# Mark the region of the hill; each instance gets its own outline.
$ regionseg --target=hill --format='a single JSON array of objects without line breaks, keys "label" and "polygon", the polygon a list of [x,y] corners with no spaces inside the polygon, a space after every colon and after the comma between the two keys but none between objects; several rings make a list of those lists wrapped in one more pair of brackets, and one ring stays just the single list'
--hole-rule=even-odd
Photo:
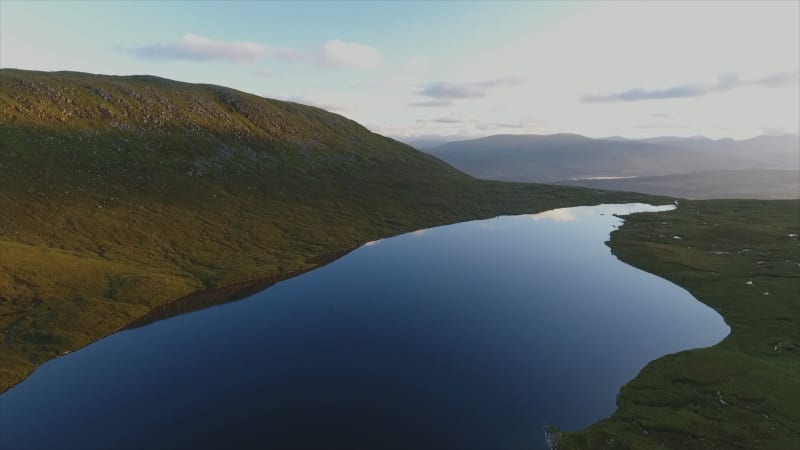
[{"label": "hill", "polygon": [[[490,182],[473,179],[436,158],[379,135],[346,118],[314,107],[268,99],[218,86],[182,83],[150,76],[107,76],[68,72],[50,73],[0,69],[0,239],[0,377],[0,392],[24,377],[38,364],[128,326],[175,299],[196,291],[236,285],[251,288],[265,283],[237,283],[295,273],[315,266],[328,255],[378,238],[435,225],[511,213],[528,213],[561,206],[658,198],[607,193],[579,188]],[[219,295],[234,299],[232,288]]]},{"label": "hill", "polygon": [[[555,134],[551,135],[497,135],[479,139],[447,143],[427,151],[469,174],[485,179],[533,182],[569,182],[581,180],[576,184],[604,188],[636,189],[649,188],[643,191],[667,195],[675,188],[694,198],[710,198],[720,191],[729,191],[749,197],[775,198],[772,186],[762,189],[757,182],[740,185],[735,184],[737,178],[712,175],[716,180],[708,186],[695,182],[693,191],[685,191],[681,178],[668,178],[637,184],[630,182],[595,182],[599,178],[648,177],[704,172],[750,169],[797,169],[800,165],[800,139],[796,135],[765,136],[739,141],[728,139],[714,140],[702,137],[664,137],[636,140],[617,137],[595,139],[573,134]],[[750,179],[760,174],[751,171]],[[785,190],[778,188],[779,198]],[[692,177],[701,180],[703,174]]]},{"label": "hill", "polygon": [[585,179],[562,181],[557,184],[589,187],[619,191],[629,191],[672,196],[690,199],[722,199],[743,198],[766,199],[785,199],[800,198],[800,172],[795,169],[736,169],[730,170],[697,172],[668,175],[610,179]]},{"label": "hill", "polygon": [[[575,205],[630,201],[665,202],[672,199],[563,186],[508,183],[473,179],[435,158],[378,135],[345,118],[313,107],[272,100],[217,86],[188,84],[147,76],[118,77],[83,74],[0,70],[0,275],[0,391],[7,389],[44,361],[87,344],[114,331],[239,298],[278,281],[326,263],[365,241],[438,224]],[[622,390],[615,416],[579,432],[560,435],[557,448],[788,448],[797,441],[798,393],[797,261],[798,201],[683,201],[673,213],[630,216],[609,242],[614,253],[624,261],[674,281],[723,314],[733,333],[719,346],[675,354],[654,361]]]}]

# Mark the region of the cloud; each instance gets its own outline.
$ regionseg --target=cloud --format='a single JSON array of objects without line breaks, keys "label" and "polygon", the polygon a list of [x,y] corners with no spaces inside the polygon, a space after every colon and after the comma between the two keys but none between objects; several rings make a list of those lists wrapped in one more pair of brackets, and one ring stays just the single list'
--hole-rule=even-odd
[{"label": "cloud", "polygon": [[535,118],[523,118],[515,121],[501,122],[487,122],[483,121],[478,118],[461,118],[449,116],[426,119],[417,119],[414,123],[423,124],[461,125],[468,125],[475,129],[480,131],[504,129],[519,129],[537,127],[547,122],[547,120]]},{"label": "cloud", "polygon": [[634,101],[658,99],[681,98],[699,97],[713,92],[715,90],[708,87],[697,85],[684,85],[658,90],[648,90],[637,88],[617,93],[601,95],[585,95],[580,99],[584,103],[600,103],[615,102]]},{"label": "cloud", "polygon": [[[368,69],[380,67],[385,64],[385,59],[377,48],[357,43],[331,39],[312,51],[305,51],[297,48],[279,47],[248,41],[220,41],[189,33],[172,42],[122,49],[122,50],[142,58],[168,60],[172,59],[196,61],[209,61],[220,60],[239,64],[256,62],[264,58],[272,58],[292,63],[309,63],[325,68],[346,67]],[[267,68],[255,71],[255,75],[266,76],[273,74]]]},{"label": "cloud", "polygon": [[422,107],[440,107],[451,106],[454,102],[447,100],[429,100],[427,101],[412,102],[408,104],[409,106]]},{"label": "cloud", "polygon": [[385,65],[385,60],[382,54],[377,48],[357,43],[343,41],[336,39],[324,43],[320,48],[317,59],[317,63],[321,66],[326,67],[351,67],[365,69],[377,68]]},{"label": "cloud", "polygon": [[140,57],[154,59],[173,59],[199,61],[222,60],[235,63],[252,63],[266,56],[273,56],[283,59],[296,59],[300,53],[297,49],[277,48],[262,44],[246,41],[218,41],[194,34],[186,33],[176,41],[126,49],[131,53]]},{"label": "cloud", "polygon": [[458,84],[443,82],[436,82],[426,85],[419,93],[420,95],[432,98],[441,99],[454,99],[477,98],[485,97],[487,90],[473,84]]},{"label": "cloud", "polygon": [[736,75],[724,75],[719,77],[717,82],[712,84],[686,84],[660,89],[649,90],[640,88],[636,88],[616,93],[596,95],[588,94],[581,97],[582,103],[599,103],[636,101],[660,99],[690,98],[704,96],[714,93],[725,92],[738,88],[749,86],[757,86],[769,88],[787,87],[797,85],[800,80],[800,72],[795,71],[769,75],[761,78],[742,80]]},{"label": "cloud", "polygon": [[307,52],[299,49],[292,48],[272,47],[268,47],[268,56],[287,62],[295,63],[308,61],[310,58]]},{"label": "cloud", "polygon": [[429,98],[441,100],[468,99],[472,99],[485,97],[490,90],[499,87],[506,87],[517,86],[524,83],[527,79],[520,77],[505,77],[491,80],[467,83],[433,82],[423,86],[418,94]]},{"label": "cloud", "polygon": [[755,84],[771,88],[785,87],[797,85],[800,83],[800,71],[796,71],[792,72],[787,72],[775,74],[756,80]]},{"label": "cloud", "polygon": [[460,124],[465,122],[460,119],[448,117],[439,117],[441,118],[425,119],[419,119],[415,121],[418,123],[427,123],[448,124]]},{"label": "cloud", "polygon": [[[421,119],[416,119],[414,123],[430,125],[433,127],[427,129],[440,128],[436,125],[441,125],[451,130],[452,126],[463,126],[468,127],[475,131],[515,130],[537,128],[546,123],[548,120],[537,118],[523,118],[515,120],[503,121],[485,121],[480,118],[475,117],[469,118],[460,118],[457,116],[445,116],[440,117]],[[412,136],[414,138],[425,136]],[[450,139],[454,141],[459,139]]]},{"label": "cloud", "polygon": [[477,123],[475,126],[476,129],[484,131],[486,130],[509,129],[520,129],[525,127],[524,123],[519,122],[517,123]]}]

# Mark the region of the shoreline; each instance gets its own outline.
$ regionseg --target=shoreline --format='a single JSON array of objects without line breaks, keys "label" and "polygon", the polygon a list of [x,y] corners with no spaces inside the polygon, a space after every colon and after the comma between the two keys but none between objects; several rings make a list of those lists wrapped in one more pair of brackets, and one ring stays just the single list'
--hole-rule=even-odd
[{"label": "shoreline", "polygon": [[239,300],[249,297],[278,283],[304,274],[329,264],[345,256],[359,247],[350,248],[313,257],[306,259],[305,264],[313,264],[309,268],[284,272],[232,283],[217,287],[204,289],[192,292],[186,295],[172,300],[151,310],[115,332],[138,328],[158,321]]},{"label": "shoreline", "polygon": [[[330,253],[319,255],[306,259],[304,263],[313,265],[305,269],[294,270],[236,282],[217,287],[194,291],[165,303],[152,309],[143,315],[103,336],[73,350],[65,352],[47,361],[53,361],[89,346],[99,341],[122,331],[138,328],[166,319],[212,307],[244,299],[267,289],[278,283],[304,274],[327,265],[347,255],[361,246],[359,245]],[[15,383],[0,391],[1,396],[23,382],[35,372],[41,364]]]},{"label": "shoreline", "polygon": [[[621,262],[664,279],[684,289],[699,302],[716,311],[730,328],[729,334],[715,345],[665,355],[650,362],[620,389],[614,414],[579,430],[560,432],[553,447],[562,450],[585,450],[604,447],[610,438],[621,448],[685,448],[697,446],[700,441],[713,448],[788,448],[786,444],[798,440],[797,416],[791,413],[800,405],[793,394],[800,391],[800,379],[787,380],[785,374],[796,370],[792,354],[800,349],[798,328],[792,324],[800,308],[793,300],[797,294],[796,246],[791,235],[796,228],[797,200],[703,200],[681,202],[681,207],[657,217],[642,214],[626,219],[623,226],[613,232],[607,245]],[[694,411],[698,414],[690,424],[685,421],[686,411]],[[668,238],[674,234],[684,237],[679,245]]]}]

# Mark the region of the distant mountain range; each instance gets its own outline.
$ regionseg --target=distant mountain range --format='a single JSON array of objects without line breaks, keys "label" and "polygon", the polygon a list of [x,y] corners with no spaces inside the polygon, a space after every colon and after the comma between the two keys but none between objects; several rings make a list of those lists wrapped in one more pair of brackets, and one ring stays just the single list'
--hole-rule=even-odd
[{"label": "distant mountain range", "polygon": [[691,198],[728,198],[732,197],[763,198],[800,197],[800,176],[796,173],[800,162],[800,139],[797,135],[761,136],[745,140],[722,139],[716,140],[705,137],[660,137],[644,139],[630,139],[619,137],[596,139],[574,134],[552,134],[548,135],[496,135],[478,139],[452,142],[424,150],[465,172],[479,178],[498,180],[570,184],[608,189],[632,190],[665,195],[679,195]]},{"label": "distant mountain range", "polygon": [[710,198],[725,199],[743,198],[778,199],[800,198],[800,172],[795,169],[737,169],[733,170],[708,171],[656,176],[610,179],[591,179],[563,181],[556,184],[590,187],[608,190],[637,192],[671,196],[692,199],[706,199]]}]

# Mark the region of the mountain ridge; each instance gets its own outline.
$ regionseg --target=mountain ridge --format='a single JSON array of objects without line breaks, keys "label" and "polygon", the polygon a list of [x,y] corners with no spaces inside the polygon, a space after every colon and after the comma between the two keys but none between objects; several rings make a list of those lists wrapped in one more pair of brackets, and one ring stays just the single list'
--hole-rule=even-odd
[{"label": "mountain ridge", "polygon": [[[768,135],[739,140],[725,138],[716,140],[705,137],[661,137],[641,139],[631,139],[615,137],[599,139],[565,133],[545,135],[495,135],[477,139],[449,143],[425,150],[469,174],[484,179],[529,182],[561,183],[567,180],[598,178],[653,177],[688,173],[748,169],[792,169],[800,167],[800,137],[791,134],[778,136]],[[708,198],[709,192],[693,192],[697,198]],[[662,195],[670,195],[667,191],[659,192]]]}]

